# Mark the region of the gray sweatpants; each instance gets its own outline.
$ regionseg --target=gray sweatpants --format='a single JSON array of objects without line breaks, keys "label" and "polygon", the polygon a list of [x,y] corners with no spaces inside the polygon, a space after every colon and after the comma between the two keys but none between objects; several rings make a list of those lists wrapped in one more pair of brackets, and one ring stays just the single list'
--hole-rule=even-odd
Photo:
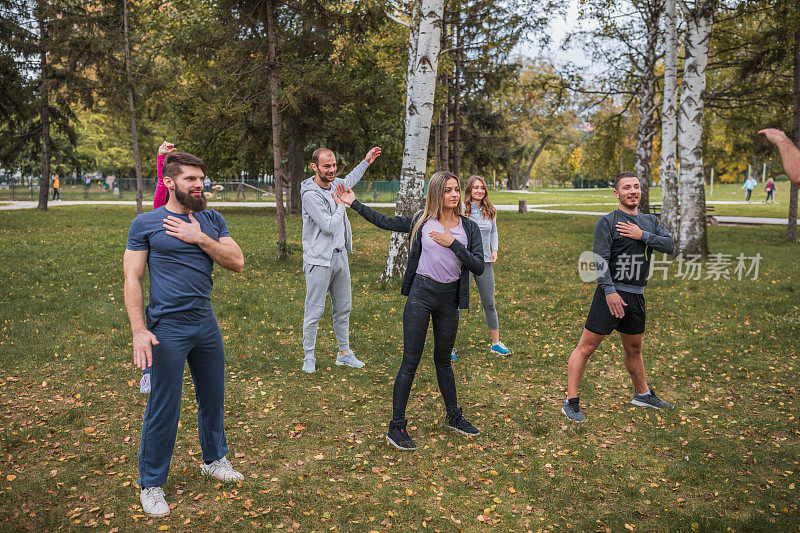
[{"label": "gray sweatpants", "polygon": [[493,263],[486,262],[483,274],[479,276],[474,276],[469,272],[470,280],[474,277],[477,286],[487,325],[489,330],[499,329],[498,315],[496,311],[494,299],[495,287],[495,283],[493,271]]},{"label": "gray sweatpants", "polygon": [[340,351],[349,351],[349,318],[352,306],[351,291],[351,284],[347,252],[343,250],[332,254],[330,267],[303,264],[306,281],[305,311],[303,325],[303,345],[305,358],[313,358],[319,322],[324,312],[326,299],[326,294],[330,294],[332,309],[333,327]]}]

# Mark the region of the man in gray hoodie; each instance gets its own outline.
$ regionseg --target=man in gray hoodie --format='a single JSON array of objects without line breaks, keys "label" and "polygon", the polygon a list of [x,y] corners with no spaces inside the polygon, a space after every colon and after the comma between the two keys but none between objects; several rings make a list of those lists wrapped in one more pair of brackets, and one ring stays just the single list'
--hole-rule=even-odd
[{"label": "man in gray hoodie", "polygon": [[337,164],[335,154],[327,148],[319,148],[312,154],[312,169],[316,175],[303,181],[301,185],[303,228],[303,267],[306,279],[306,290],[303,336],[304,359],[302,369],[305,373],[313,373],[316,369],[315,348],[318,325],[325,308],[326,293],[331,295],[333,325],[339,349],[335,364],[359,368],[365,364],[356,358],[349,345],[349,320],[352,304],[348,253],[352,253],[352,234],[345,207],[336,203],[332,194],[337,184],[342,183],[347,187],[353,187],[363,176],[369,166],[381,153],[380,147],[373,147],[362,162],[343,179],[336,177]]}]

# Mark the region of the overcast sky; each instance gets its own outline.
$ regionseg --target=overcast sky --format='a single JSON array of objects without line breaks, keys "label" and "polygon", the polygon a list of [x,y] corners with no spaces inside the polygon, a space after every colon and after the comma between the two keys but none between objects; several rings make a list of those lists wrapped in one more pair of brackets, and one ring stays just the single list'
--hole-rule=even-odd
[{"label": "overcast sky", "polygon": [[588,29],[587,23],[581,21],[578,12],[578,0],[570,0],[565,16],[556,16],[551,20],[547,30],[551,37],[551,41],[547,49],[541,51],[538,43],[525,42],[518,45],[515,50],[521,54],[531,57],[549,57],[555,65],[560,66],[570,61],[579,67],[587,67],[591,65],[591,61],[580,48],[572,47],[566,50],[561,49],[562,43],[568,32],[578,29]]}]

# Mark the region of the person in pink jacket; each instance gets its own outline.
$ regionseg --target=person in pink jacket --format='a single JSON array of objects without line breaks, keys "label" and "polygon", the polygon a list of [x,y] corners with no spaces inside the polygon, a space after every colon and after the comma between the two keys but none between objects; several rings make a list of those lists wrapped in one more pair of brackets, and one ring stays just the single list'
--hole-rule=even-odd
[{"label": "person in pink jacket", "polygon": [[173,143],[164,141],[158,150],[157,157],[157,172],[158,180],[153,202],[153,208],[156,209],[166,204],[168,200],[168,191],[163,181],[163,169],[166,158],[169,153],[176,150]]},{"label": "person in pink jacket", "polygon": [[[156,209],[166,204],[168,200],[168,190],[164,184],[163,179],[163,167],[168,154],[176,150],[173,143],[164,141],[158,150],[157,157],[157,172],[158,180],[153,201],[153,209]],[[144,394],[149,394],[151,386],[151,367],[146,367],[143,372],[139,385],[140,392]]]}]

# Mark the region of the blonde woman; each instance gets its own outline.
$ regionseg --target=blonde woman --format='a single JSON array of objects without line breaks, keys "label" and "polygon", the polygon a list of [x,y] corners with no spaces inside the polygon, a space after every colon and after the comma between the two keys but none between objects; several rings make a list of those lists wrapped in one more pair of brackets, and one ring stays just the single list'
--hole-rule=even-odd
[{"label": "blonde woman", "polygon": [[[498,251],[498,234],[496,220],[497,211],[489,199],[487,186],[483,177],[475,175],[470,177],[466,184],[464,204],[464,215],[477,224],[480,230],[483,246],[484,272],[480,275],[476,275],[475,279],[491,338],[491,352],[506,356],[510,351],[500,340],[498,316],[496,311],[494,299],[495,285],[493,266],[497,259]],[[451,359],[455,359],[454,351]]]},{"label": "blonde woman", "polygon": [[403,314],[404,348],[402,362],[395,381],[393,392],[393,416],[388,429],[387,442],[400,450],[415,450],[416,446],[406,430],[407,424],[405,413],[414,377],[423,352],[429,321],[433,324],[434,346],[434,359],[438,384],[444,400],[446,412],[445,422],[450,429],[467,436],[479,435],[479,431],[463,417],[457,402],[456,387],[450,357],[457,333],[459,308],[467,309],[469,299],[469,272],[480,275],[484,270],[483,249],[479,226],[462,214],[459,179],[451,172],[437,172],[431,177],[428,187],[425,209],[412,217],[388,217],[361,204],[349,188],[337,187],[335,201],[350,206],[368,221],[380,228],[397,232],[410,233],[411,247],[400,293],[408,297]]}]

